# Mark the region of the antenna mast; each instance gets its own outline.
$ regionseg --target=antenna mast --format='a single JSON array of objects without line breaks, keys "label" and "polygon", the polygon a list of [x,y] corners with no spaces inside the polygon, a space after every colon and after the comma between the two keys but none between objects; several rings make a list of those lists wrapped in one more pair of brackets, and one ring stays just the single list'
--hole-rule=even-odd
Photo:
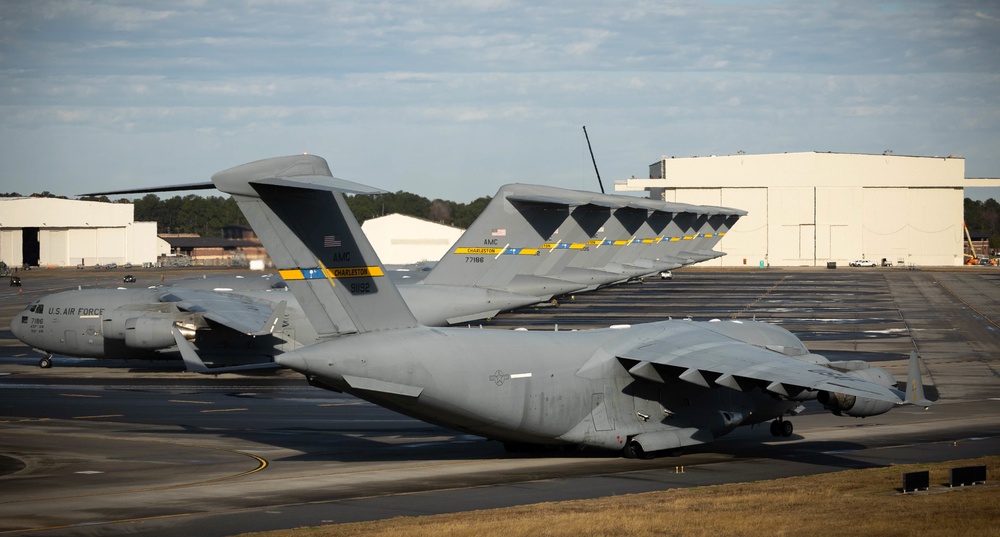
[{"label": "antenna mast", "polygon": [[585,126],[583,126],[583,129],[592,161],[599,184],[600,189],[602,194],[606,193],[605,192],[600,176],[589,138]]}]

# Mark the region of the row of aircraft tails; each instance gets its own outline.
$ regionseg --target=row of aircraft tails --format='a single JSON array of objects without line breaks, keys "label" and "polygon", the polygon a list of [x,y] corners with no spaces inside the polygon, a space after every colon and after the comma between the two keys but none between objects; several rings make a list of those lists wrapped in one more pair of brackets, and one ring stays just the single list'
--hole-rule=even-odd
[{"label": "row of aircraft tails", "polygon": [[834,414],[859,417],[881,414],[900,404],[930,405],[923,395],[917,356],[911,355],[905,394],[890,374],[861,361],[833,362],[810,352],[792,333],[772,324],[743,321],[712,322],[666,321],[619,328],[565,332],[483,330],[449,327],[575,292],[588,291],[718,257],[714,246],[745,212],[728,208],[672,203],[522,184],[503,185],[482,214],[432,270],[425,272],[389,272],[381,263],[344,201],[344,194],[376,194],[380,190],[333,177],[325,160],[309,154],[261,160],[214,174],[212,186],[233,196],[277,267],[282,279],[193,280],[151,289],[90,289],[57,293],[33,302],[11,322],[14,336],[47,354],[40,365],[51,365],[50,353],[99,358],[179,355],[191,371],[212,373],[284,366],[303,374],[313,386],[347,393],[434,424],[504,442],[511,450],[529,446],[582,446],[618,450],[630,458],[712,441],[740,426],[771,422],[771,434],[788,437],[793,429],[785,417],[799,412],[804,401],[816,400]]},{"label": "row of aircraft tails", "polygon": [[[416,320],[427,326],[446,326],[490,318],[503,311],[542,303],[564,294],[588,291],[720,256],[712,248],[744,212],[725,208],[659,202],[540,186],[515,184],[503,186],[482,214],[432,270],[413,266],[387,271]],[[346,327],[317,327],[307,319],[302,306],[280,278],[226,278],[214,277],[147,289],[83,289],[54,294],[33,303],[11,328],[16,337],[46,354],[40,364],[51,366],[50,354],[97,358],[174,358],[188,354],[188,367],[199,372],[274,367],[274,355],[316,341],[320,334],[351,331]],[[351,265],[358,249],[351,236],[328,234],[321,239],[333,262]],[[304,156],[272,160],[278,168],[319,157]],[[345,187],[356,193],[378,193],[376,189],[352,184]],[[175,329],[188,344],[175,340]],[[363,291],[365,283],[357,281],[354,288]],[[302,277],[294,272],[282,274],[289,278]]]}]

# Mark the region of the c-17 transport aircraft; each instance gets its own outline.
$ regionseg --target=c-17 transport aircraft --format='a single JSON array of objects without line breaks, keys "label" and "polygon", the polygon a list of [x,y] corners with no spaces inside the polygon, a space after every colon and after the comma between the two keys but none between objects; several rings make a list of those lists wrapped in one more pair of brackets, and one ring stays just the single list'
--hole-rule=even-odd
[{"label": "c-17 transport aircraft", "polygon": [[858,361],[835,363],[810,352],[792,333],[762,322],[734,321],[718,322],[664,321],[618,328],[568,332],[480,330],[422,326],[411,313],[350,212],[337,185],[318,179],[331,174],[325,160],[310,156],[291,168],[283,158],[257,161],[217,173],[211,178],[218,189],[233,196],[319,335],[319,342],[276,356],[277,362],[303,374],[312,385],[352,394],[382,406],[434,424],[505,442],[505,446],[542,445],[587,446],[621,451],[626,458],[713,441],[740,426],[769,422],[774,435],[791,435],[791,423],[782,419],[806,400],[815,399],[834,414],[858,417],[879,415],[901,404],[930,405],[924,398],[916,355],[911,355],[906,393],[895,390],[891,374]]},{"label": "c-17 transport aircraft", "polygon": [[[735,209],[660,202],[534,185],[512,184],[501,187],[488,206],[443,259],[416,284],[399,286],[399,293],[421,325],[442,326],[491,317],[499,312],[542,302],[560,294],[594,289],[721,255],[710,248],[744,212]],[[52,366],[51,354],[96,358],[176,359],[179,353],[190,371],[216,373],[274,368],[273,355],[316,341],[317,336],[294,296],[274,284],[259,285],[261,279],[221,282],[200,279],[183,281],[169,287],[102,289],[85,289],[56,293],[32,302],[10,325],[15,337],[46,354],[38,361],[41,367]],[[379,190],[343,181],[349,191],[368,194]],[[289,167],[311,156],[282,158]],[[701,240],[708,245],[691,246]]]}]

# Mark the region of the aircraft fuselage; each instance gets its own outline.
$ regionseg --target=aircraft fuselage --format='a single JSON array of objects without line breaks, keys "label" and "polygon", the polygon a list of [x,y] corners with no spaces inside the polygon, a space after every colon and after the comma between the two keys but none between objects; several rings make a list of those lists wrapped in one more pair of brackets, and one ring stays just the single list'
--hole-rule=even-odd
[{"label": "aircraft fuselage", "polygon": [[678,446],[706,442],[730,432],[738,426],[769,421],[785,414],[800,403],[780,399],[757,389],[746,392],[721,387],[705,388],[675,379],[661,384],[633,378],[616,357],[619,352],[634,347],[637,340],[652,340],[668,329],[683,329],[682,321],[667,321],[628,328],[569,332],[547,332],[421,328],[353,335],[307,347],[278,357],[277,362],[304,373],[314,385],[349,393],[422,420],[498,440],[539,444],[575,444],[620,450],[631,437],[642,434],[679,431]]},{"label": "aircraft fuselage", "polygon": [[154,292],[147,289],[101,290],[68,291],[49,295],[30,304],[11,320],[11,332],[22,342],[49,353],[92,358],[132,358],[153,356],[152,349],[131,348],[126,347],[124,335],[126,319],[143,315],[162,315],[167,312],[131,310],[127,315],[124,309],[131,305],[155,302]]}]

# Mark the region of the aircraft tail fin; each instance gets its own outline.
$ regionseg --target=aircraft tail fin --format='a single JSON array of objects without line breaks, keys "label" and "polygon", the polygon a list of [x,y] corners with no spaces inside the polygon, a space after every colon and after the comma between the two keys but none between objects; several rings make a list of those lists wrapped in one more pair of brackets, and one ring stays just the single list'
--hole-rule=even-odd
[{"label": "aircraft tail fin", "polygon": [[923,388],[922,377],[920,369],[919,359],[915,351],[911,351],[909,358],[909,366],[904,403],[927,407],[931,406],[932,402],[926,399]]},{"label": "aircraft tail fin", "polygon": [[412,327],[418,323],[395,287],[385,275],[385,270],[346,203],[343,192],[376,193],[380,190],[332,177],[325,159],[310,154],[261,160],[235,167],[215,174],[211,179],[218,189],[233,196],[320,337]]},{"label": "aircraft tail fin", "polygon": [[427,284],[458,285],[508,290],[510,281],[518,274],[530,273],[539,261],[538,250],[545,236],[560,225],[569,214],[564,210],[562,214],[548,207],[518,206],[509,199],[516,192],[530,188],[522,185],[511,184],[502,186],[473,223],[438,262],[423,281]]}]

